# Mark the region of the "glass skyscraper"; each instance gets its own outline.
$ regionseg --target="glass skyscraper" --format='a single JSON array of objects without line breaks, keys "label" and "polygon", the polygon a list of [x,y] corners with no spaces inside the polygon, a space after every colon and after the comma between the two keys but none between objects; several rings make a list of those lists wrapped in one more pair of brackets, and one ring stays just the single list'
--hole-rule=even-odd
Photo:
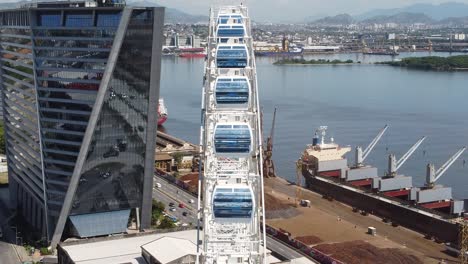
[{"label": "glass skyscraper", "polygon": [[69,2],[39,3],[17,9],[0,11],[1,88],[3,97],[4,120],[6,135],[11,205],[24,222],[39,236],[55,245],[62,239],[69,236],[88,237],[125,232],[131,210],[138,208],[141,215],[141,228],[148,228],[150,225],[155,143],[156,137],[164,8],[141,8],[110,4],[106,5],[85,1]]}]

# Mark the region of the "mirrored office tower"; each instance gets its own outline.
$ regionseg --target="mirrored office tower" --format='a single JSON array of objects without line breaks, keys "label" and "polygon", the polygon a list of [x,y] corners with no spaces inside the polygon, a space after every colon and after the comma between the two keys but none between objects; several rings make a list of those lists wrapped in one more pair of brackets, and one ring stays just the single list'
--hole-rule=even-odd
[{"label": "mirrored office tower", "polygon": [[164,8],[140,8],[86,1],[68,2],[39,3],[17,9],[0,11],[1,79],[9,172],[11,205],[27,226],[43,239],[47,239],[53,246],[66,236],[88,237],[125,232],[131,210],[138,208],[141,215],[141,229],[150,226],[152,184],[157,117]]}]

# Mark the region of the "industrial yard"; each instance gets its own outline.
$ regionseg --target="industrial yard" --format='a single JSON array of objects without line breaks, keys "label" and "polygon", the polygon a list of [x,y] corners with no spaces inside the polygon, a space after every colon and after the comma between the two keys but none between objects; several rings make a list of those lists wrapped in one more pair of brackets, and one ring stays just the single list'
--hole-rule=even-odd
[{"label": "industrial yard", "polygon": [[[302,188],[301,198],[311,200],[311,207],[294,207],[296,191],[296,186],[280,178],[265,179],[265,188],[267,216],[270,216],[267,222],[271,226],[282,229],[290,233],[292,237],[301,237],[300,240],[309,239],[315,248],[341,261],[348,263],[439,263],[443,260],[447,263],[459,263],[457,259],[444,252],[444,245],[425,239],[423,235],[402,227],[395,227],[384,222],[379,218],[371,215],[365,216],[353,211],[351,207],[338,202],[324,199],[318,194]],[[367,234],[368,227],[375,227],[378,235],[374,236]]]}]

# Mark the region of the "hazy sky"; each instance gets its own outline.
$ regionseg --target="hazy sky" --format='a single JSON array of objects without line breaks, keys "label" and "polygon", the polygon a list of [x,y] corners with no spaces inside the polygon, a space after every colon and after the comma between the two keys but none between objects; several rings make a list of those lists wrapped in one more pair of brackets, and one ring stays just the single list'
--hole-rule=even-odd
[{"label": "hazy sky", "polygon": [[[468,4],[468,0],[144,0],[143,1],[153,1],[161,5],[169,7],[176,8],[191,14],[195,14],[208,15],[208,10],[211,5],[230,5],[237,4],[241,2],[248,5],[250,9],[251,15],[255,20],[264,22],[267,21],[299,21],[306,17],[313,16],[319,16],[334,15],[342,13],[348,13],[353,15],[357,15],[374,9],[387,8],[397,8],[406,6],[417,3],[436,4],[447,2],[456,2]],[[0,3],[5,2],[17,2],[17,0],[0,0]],[[129,1],[142,1],[142,0],[126,0]]]},{"label": "hazy sky", "polygon": [[[468,4],[468,0],[376,0],[244,0],[243,3],[248,5],[253,18],[260,21],[281,20],[285,21],[292,20],[299,20],[307,16],[326,15],[335,15],[341,13],[360,14],[373,9],[386,8],[396,8],[418,3],[436,4],[450,1],[464,3]],[[240,2],[240,0],[158,0],[157,2],[162,5],[179,9],[184,10],[189,13],[200,14],[206,14],[209,6],[215,4],[232,4]]]}]

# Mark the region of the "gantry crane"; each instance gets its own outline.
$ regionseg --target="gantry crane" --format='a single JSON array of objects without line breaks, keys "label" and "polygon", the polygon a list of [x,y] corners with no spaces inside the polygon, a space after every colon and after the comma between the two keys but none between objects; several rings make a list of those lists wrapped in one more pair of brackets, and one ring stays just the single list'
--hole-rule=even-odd
[{"label": "gantry crane", "polygon": [[272,159],[273,143],[275,125],[277,108],[275,108],[273,117],[272,126],[271,128],[269,137],[267,139],[266,145],[266,149],[264,150],[263,175],[265,178],[269,178],[276,177],[274,163]]},{"label": "gantry crane", "polygon": [[393,153],[389,155],[388,165],[388,169],[387,176],[396,176],[397,172],[397,171],[408,159],[417,149],[422,143],[425,139],[426,138],[425,136],[421,138],[406,152],[397,162],[396,157]]},{"label": "gantry crane", "polygon": [[435,169],[435,165],[431,163],[430,162],[427,166],[426,183],[426,187],[433,188],[435,183],[450,167],[463,153],[466,149],[466,147],[462,147],[464,148],[459,149],[453,156],[449,158],[450,159],[445,163],[436,171]]},{"label": "gantry crane", "polygon": [[390,126],[386,125],[371,142],[366,148],[363,152],[362,147],[359,146],[355,148],[355,167],[360,167],[364,166],[363,162],[367,157],[376,145],[380,140],[388,128]]}]

